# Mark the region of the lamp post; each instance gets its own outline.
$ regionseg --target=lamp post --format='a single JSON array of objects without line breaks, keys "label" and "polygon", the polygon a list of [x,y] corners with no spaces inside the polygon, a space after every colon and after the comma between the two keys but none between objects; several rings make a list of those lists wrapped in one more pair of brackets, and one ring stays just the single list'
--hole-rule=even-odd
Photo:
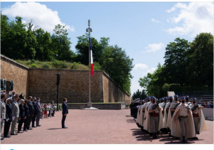
[{"label": "lamp post", "polygon": [[60,77],[60,73],[58,73],[56,74],[57,78],[57,83],[56,81],[57,88],[57,112],[59,109],[58,101],[59,97],[59,91]]},{"label": "lamp post", "polygon": [[91,55],[90,50],[90,32],[92,32],[92,29],[90,27],[90,20],[88,20],[88,28],[86,30],[87,33],[88,31],[89,35],[89,101],[87,105],[89,107],[93,106],[92,105],[91,100],[91,76],[90,72],[91,68],[90,63],[91,59],[90,61]]}]

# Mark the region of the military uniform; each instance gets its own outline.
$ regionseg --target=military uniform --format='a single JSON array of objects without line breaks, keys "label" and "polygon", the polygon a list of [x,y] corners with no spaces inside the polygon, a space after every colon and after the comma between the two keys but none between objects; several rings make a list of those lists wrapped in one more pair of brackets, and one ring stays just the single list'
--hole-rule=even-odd
[{"label": "military uniform", "polygon": [[1,140],[3,139],[2,132],[2,128],[3,128],[5,124],[6,114],[6,105],[4,101],[2,99],[0,102],[0,107],[1,109],[0,114],[1,112],[0,116],[1,126],[0,130],[1,138],[0,136]]},{"label": "military uniform", "polygon": [[15,135],[18,134],[13,131],[15,131],[19,116],[20,110],[19,109],[19,105],[17,101],[14,101],[12,104],[12,120],[11,131],[11,135]]}]

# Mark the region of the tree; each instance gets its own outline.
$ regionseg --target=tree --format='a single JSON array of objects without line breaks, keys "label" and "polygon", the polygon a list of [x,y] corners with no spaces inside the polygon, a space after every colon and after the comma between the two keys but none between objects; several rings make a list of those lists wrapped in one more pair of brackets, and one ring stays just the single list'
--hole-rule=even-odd
[{"label": "tree", "polygon": [[142,100],[146,98],[147,96],[145,90],[140,91],[139,89],[134,93],[133,94],[132,99],[134,100],[138,98],[140,98]]},{"label": "tree", "polygon": [[187,56],[186,58],[187,52],[190,48],[190,44],[187,40],[178,38],[177,39],[176,37],[175,42],[171,42],[167,45],[165,55],[164,57],[165,59],[164,67],[165,65],[164,72],[164,73],[167,77],[167,83],[178,83],[182,85],[183,85],[186,83],[187,83],[185,71],[187,64]]},{"label": "tree", "polygon": [[189,81],[192,86],[196,86],[194,85],[201,86],[199,85],[212,86],[213,84],[213,35],[209,33],[200,33],[200,34],[196,36],[194,40],[191,44],[191,48],[188,52],[189,59],[188,63],[187,72]]},{"label": "tree", "polygon": [[52,48],[51,48],[53,53],[55,54],[55,59],[60,60],[64,60],[72,62],[74,57],[74,53],[70,50],[70,46],[71,42],[68,40],[71,40],[67,37],[68,33],[65,27],[66,26],[63,26],[59,24],[55,26],[54,33],[51,37],[52,41]]}]

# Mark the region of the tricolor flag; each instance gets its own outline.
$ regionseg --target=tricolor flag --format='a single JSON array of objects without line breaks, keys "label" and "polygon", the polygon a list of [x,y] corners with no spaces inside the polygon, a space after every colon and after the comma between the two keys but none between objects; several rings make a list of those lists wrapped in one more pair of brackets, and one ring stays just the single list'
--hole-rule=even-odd
[{"label": "tricolor flag", "polygon": [[89,38],[90,48],[91,62],[91,75],[94,76],[93,67],[93,59],[92,46],[91,38]]}]

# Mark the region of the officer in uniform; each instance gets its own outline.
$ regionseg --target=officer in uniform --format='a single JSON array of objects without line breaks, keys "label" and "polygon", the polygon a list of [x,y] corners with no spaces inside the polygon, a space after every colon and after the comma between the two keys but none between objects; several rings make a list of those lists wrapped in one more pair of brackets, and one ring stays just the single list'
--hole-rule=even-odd
[{"label": "officer in uniform", "polygon": [[0,105],[1,110],[0,113],[1,113],[0,116],[1,126],[0,130],[1,128],[0,133],[1,134],[0,139],[3,140],[4,138],[1,133],[2,133],[2,129],[5,124],[6,114],[6,106],[5,102],[6,98],[6,94],[1,94],[1,98]]},{"label": "officer in uniform", "polygon": [[36,127],[35,124],[36,116],[38,115],[39,111],[38,106],[36,101],[36,97],[34,97],[32,101],[33,106],[35,111],[34,110],[34,114],[32,118],[32,127]]},{"label": "officer in uniform", "polygon": [[[192,102],[189,107],[190,107],[191,111],[192,111],[193,117],[195,128],[195,132],[196,134],[200,134],[201,131],[206,130],[206,125],[203,112],[202,109],[204,109],[204,107],[200,105],[197,102],[196,104],[197,98],[192,98]],[[198,139],[195,135],[194,139]]]},{"label": "officer in uniform", "polygon": [[4,129],[4,137],[6,138],[10,138],[9,131],[10,126],[12,119],[12,104],[11,106],[12,97],[10,97],[6,99],[6,117]]},{"label": "officer in uniform", "polygon": [[185,143],[187,142],[187,138],[191,138],[195,136],[194,124],[193,121],[192,114],[189,108],[185,102],[185,97],[182,97],[181,100],[181,105],[179,105],[176,109],[174,113],[172,125],[172,134],[174,137],[178,137],[182,138],[182,142]]},{"label": "officer in uniform", "polygon": [[12,120],[11,131],[11,135],[17,135],[17,133],[15,133],[16,126],[18,121],[20,110],[19,111],[19,106],[18,102],[19,96],[18,94],[15,94],[14,98],[14,102],[12,104]]}]

